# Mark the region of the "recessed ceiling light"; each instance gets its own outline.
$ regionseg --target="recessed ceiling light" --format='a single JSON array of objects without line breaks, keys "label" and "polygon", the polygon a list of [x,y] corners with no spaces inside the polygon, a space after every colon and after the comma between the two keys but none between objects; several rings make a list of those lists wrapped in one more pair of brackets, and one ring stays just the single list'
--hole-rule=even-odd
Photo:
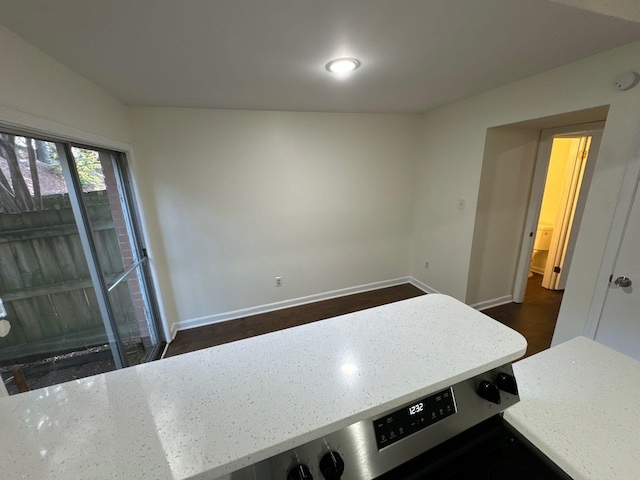
[{"label": "recessed ceiling light", "polygon": [[345,74],[350,72],[356,69],[360,66],[360,62],[354,58],[340,58],[331,61],[326,65],[326,69],[332,73],[341,74]]}]

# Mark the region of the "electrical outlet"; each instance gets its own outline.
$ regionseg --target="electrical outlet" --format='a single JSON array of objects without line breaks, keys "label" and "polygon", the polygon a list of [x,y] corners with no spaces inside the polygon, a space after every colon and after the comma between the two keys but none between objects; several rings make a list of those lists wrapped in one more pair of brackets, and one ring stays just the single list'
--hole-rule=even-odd
[{"label": "electrical outlet", "polygon": [[276,277],[275,278],[275,283],[276,287],[282,287],[282,277],[278,277],[280,276]]},{"label": "electrical outlet", "polygon": [[425,261],[424,267],[426,268],[424,269],[428,269],[429,267],[429,262]]}]

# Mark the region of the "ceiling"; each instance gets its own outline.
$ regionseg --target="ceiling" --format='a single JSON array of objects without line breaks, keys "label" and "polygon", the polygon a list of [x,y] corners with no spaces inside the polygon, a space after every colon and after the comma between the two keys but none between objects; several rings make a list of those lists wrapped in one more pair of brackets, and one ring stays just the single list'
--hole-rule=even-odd
[{"label": "ceiling", "polygon": [[[0,22],[32,44],[128,105],[266,110],[353,112],[420,112],[518,80],[636,40],[640,40],[640,23],[624,19],[640,19],[640,15],[626,15],[618,9],[608,15],[587,10],[589,2],[574,0],[284,0],[55,0],[0,0]],[[357,57],[363,65],[348,79],[337,79],[325,70],[326,62],[340,56]],[[615,1],[629,4],[636,11],[638,2]]]}]

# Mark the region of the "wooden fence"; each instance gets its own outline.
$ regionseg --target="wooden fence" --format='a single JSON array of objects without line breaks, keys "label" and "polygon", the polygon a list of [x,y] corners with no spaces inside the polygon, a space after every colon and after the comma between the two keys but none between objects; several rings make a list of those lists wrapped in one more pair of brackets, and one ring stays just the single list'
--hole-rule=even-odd
[{"label": "wooden fence", "polygon": [[[10,334],[0,340],[0,365],[25,362],[107,343],[107,338],[69,200],[65,194],[44,198],[45,210],[18,214],[0,214],[0,295],[6,307],[11,327]],[[125,271],[117,230],[112,217],[108,197],[104,190],[83,195],[86,205],[102,269],[109,285]],[[137,297],[140,291],[137,278],[134,273],[128,281],[123,282],[109,294],[119,331],[124,340],[149,336],[144,330],[145,318],[139,319],[142,314]]]}]

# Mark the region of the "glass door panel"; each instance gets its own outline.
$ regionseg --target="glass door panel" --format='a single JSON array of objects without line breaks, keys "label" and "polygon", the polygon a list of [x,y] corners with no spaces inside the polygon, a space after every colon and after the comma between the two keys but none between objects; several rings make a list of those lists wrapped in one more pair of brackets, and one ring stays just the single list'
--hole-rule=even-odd
[{"label": "glass door panel", "polygon": [[148,361],[153,354],[157,339],[154,333],[152,312],[144,294],[144,277],[141,267],[136,267],[118,282],[109,288],[110,301],[113,306],[114,312],[118,312],[116,319],[118,331],[123,343],[129,365],[136,365]]},{"label": "glass door panel", "polygon": [[156,328],[157,311],[149,279],[146,253],[141,242],[124,156],[118,153],[63,142],[42,140],[0,132],[0,300],[4,301],[0,314],[0,376],[10,395],[156,359],[161,347]]},{"label": "glass door panel", "polygon": [[97,302],[69,198],[69,190],[62,174],[61,161],[56,143],[22,136],[0,133],[0,296],[7,312],[0,329],[0,373],[9,393],[51,385],[115,368],[107,343],[107,335]]},{"label": "glass door panel", "polygon": [[155,312],[149,299],[145,270],[147,258],[137,239],[137,227],[128,205],[128,193],[124,185],[124,175],[118,154],[90,148],[73,146],[72,153],[82,188],[82,197],[88,216],[101,274],[104,279],[107,290],[116,333],[121,342],[127,365],[137,364],[152,358],[159,344],[155,327]]}]

